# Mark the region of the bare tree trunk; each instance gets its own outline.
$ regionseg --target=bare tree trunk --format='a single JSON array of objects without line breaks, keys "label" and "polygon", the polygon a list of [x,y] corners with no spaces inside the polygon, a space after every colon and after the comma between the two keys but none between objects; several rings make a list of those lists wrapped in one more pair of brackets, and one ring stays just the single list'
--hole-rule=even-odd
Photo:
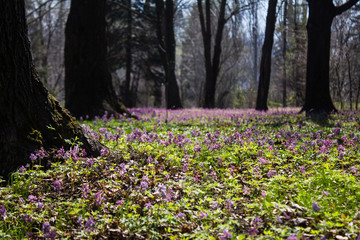
[{"label": "bare tree trunk", "polygon": [[164,67],[166,84],[166,100],[168,109],[177,109],[182,108],[181,100],[180,99],[179,88],[176,80],[175,69],[175,65],[176,56],[175,54],[176,46],[174,28],[174,4],[173,0],[165,0],[165,7],[163,0],[156,0],[157,23],[157,34],[159,42],[159,50],[162,62]]},{"label": "bare tree trunk", "polygon": [[70,11],[66,25],[65,38],[65,93],[66,107],[74,116],[79,117],[88,115],[91,118],[98,115],[102,115],[106,111],[110,113],[128,113],[125,107],[116,95],[113,87],[111,78],[106,59],[107,52],[105,12],[105,0],[95,0],[91,1],[83,0],[72,0]]},{"label": "bare tree trunk", "polygon": [[131,5],[131,0],[128,0],[127,2],[129,10],[127,12],[127,29],[126,50],[126,65],[125,94],[125,99],[123,99],[126,107],[133,107],[134,102],[133,104],[131,93],[130,85],[131,81],[132,67],[132,13],[131,9],[132,3]]},{"label": "bare tree trunk", "polygon": [[352,82],[351,67],[351,63],[349,58],[349,54],[347,52],[346,57],[346,59],[348,67],[348,72],[349,88],[349,98],[350,106],[350,110],[353,110],[352,99],[353,99],[352,94]]},{"label": "bare tree trunk", "polygon": [[260,72],[258,92],[256,106],[256,110],[260,110],[264,111],[268,110],[267,101],[269,89],[271,70],[271,56],[273,44],[273,39],[275,27],[276,17],[276,10],[277,0],[269,0],[268,10],[266,22],[265,38],[262,50],[262,54],[260,66]]},{"label": "bare tree trunk", "polygon": [[285,0],[284,5],[283,27],[283,49],[283,76],[282,83],[283,97],[282,101],[283,103],[283,107],[286,107],[287,105],[286,101],[287,97],[287,82],[286,63],[287,63],[286,59],[287,41],[287,0]]},{"label": "bare tree trunk", "polygon": [[34,67],[31,55],[26,23],[25,17],[24,0],[0,0],[0,57],[0,104],[1,108],[0,115],[0,175],[6,178],[10,172],[29,162],[29,154],[43,146],[49,152],[53,149],[69,146],[65,140],[78,138],[83,143],[83,147],[90,155],[98,155],[101,148],[101,144],[87,136],[79,125],[59,104],[48,92],[43,86]]}]

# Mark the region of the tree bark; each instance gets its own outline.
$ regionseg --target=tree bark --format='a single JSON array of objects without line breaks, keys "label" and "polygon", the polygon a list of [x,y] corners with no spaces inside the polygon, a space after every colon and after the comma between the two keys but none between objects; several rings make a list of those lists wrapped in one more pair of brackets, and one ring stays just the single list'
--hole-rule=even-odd
[{"label": "tree bark", "polygon": [[287,45],[287,10],[288,6],[287,0],[285,0],[284,5],[283,27],[283,49],[283,74],[282,85],[283,97],[282,101],[283,107],[286,107],[287,105],[287,101],[286,103],[287,97],[287,76],[286,67],[287,63],[286,59]]},{"label": "tree bark", "polygon": [[95,116],[102,115],[106,111],[110,113],[128,113],[125,107],[120,101],[116,95],[113,87],[110,73],[108,69],[106,58],[107,48],[105,31],[106,27],[105,16],[105,0],[95,0],[91,1],[83,0],[72,0],[70,11],[66,25],[65,38],[65,106],[75,117],[83,117],[88,116],[92,118]]},{"label": "tree bark", "polygon": [[65,140],[78,138],[83,144],[83,148],[91,155],[98,155],[102,146],[101,144],[87,136],[79,125],[59,104],[48,92],[42,84],[34,67],[30,49],[26,24],[24,2],[23,0],[0,0],[0,103],[1,108],[0,115],[0,175],[7,178],[9,173],[30,162],[29,154],[42,147],[49,151],[54,148],[66,147],[68,145]]},{"label": "tree bark", "polygon": [[331,28],[332,22],[335,16],[340,14],[348,9],[355,4],[359,0],[351,0],[344,4],[336,8],[331,0],[308,0],[309,16],[307,25],[308,41],[307,62],[306,85],[306,93],[304,106],[301,111],[305,111],[308,114],[316,114],[321,113],[328,114],[334,111],[337,111],[331,99],[329,87],[329,68],[330,50]]},{"label": "tree bark", "polygon": [[266,22],[265,37],[264,44],[263,44],[261,60],[260,65],[260,69],[259,84],[257,98],[256,106],[256,110],[264,111],[268,111],[267,102],[269,88],[271,72],[271,56],[273,44],[273,39],[275,27],[276,17],[276,10],[277,0],[269,0],[268,10]]},{"label": "tree bark", "polygon": [[132,5],[132,1],[131,0],[127,0],[127,6],[129,9],[127,12],[127,27],[126,48],[126,66],[125,93],[125,97],[124,102],[126,107],[133,107],[134,105],[133,100],[131,95],[132,95],[130,83],[131,83],[132,67],[132,13],[131,9]]},{"label": "tree bark", "polygon": [[223,30],[226,23],[225,14],[226,0],[222,0],[220,3],[220,9],[218,18],[217,23],[217,28],[215,38],[213,53],[213,58],[211,58],[211,42],[212,38],[211,29],[210,4],[210,0],[205,0],[205,18],[202,5],[202,0],[198,0],[198,5],[199,15],[204,46],[204,50],[206,77],[205,81],[204,90],[204,97],[203,108],[215,108],[215,102],[216,84],[220,69],[220,60],[222,48],[221,46],[222,40]]},{"label": "tree bark", "polygon": [[170,109],[177,109],[182,108],[178,85],[176,79],[175,70],[176,56],[175,52],[176,50],[176,46],[174,28],[174,4],[173,0],[166,0],[165,7],[163,0],[156,0],[156,5],[157,19],[156,23],[157,27],[157,33],[159,44],[159,50],[165,73],[166,95],[165,93],[167,108]]}]

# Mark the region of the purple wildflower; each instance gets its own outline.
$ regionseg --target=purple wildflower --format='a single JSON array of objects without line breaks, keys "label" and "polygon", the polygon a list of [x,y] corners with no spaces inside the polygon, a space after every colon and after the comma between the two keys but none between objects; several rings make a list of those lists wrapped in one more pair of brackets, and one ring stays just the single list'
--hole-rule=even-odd
[{"label": "purple wildflower", "polygon": [[255,235],[260,231],[258,229],[254,227],[250,227],[248,230],[248,231],[250,234],[251,235]]},{"label": "purple wildflower", "polygon": [[264,197],[266,197],[267,194],[266,193],[264,190],[261,190],[261,195]]},{"label": "purple wildflower", "polygon": [[219,206],[220,205],[216,202],[214,202],[211,206],[212,209],[217,209]]},{"label": "purple wildflower", "polygon": [[63,147],[62,147],[57,151],[57,155],[56,153],[55,158],[64,158],[65,151]]},{"label": "purple wildflower", "polygon": [[284,215],[286,219],[291,219],[291,216],[290,216],[285,212],[284,211]]},{"label": "purple wildflower", "polygon": [[148,201],[145,205],[145,206],[148,210],[152,209],[152,204],[149,202]]},{"label": "purple wildflower", "polygon": [[151,158],[151,154],[147,159],[147,163],[152,163],[154,161],[152,157]]},{"label": "purple wildflower", "polygon": [[54,191],[61,191],[62,189],[62,182],[58,180],[56,180],[55,182],[54,180],[53,187]]},{"label": "purple wildflower", "polygon": [[282,218],[281,220],[280,216],[277,217],[277,222],[279,223],[283,223]]},{"label": "purple wildflower", "polygon": [[300,172],[305,175],[306,174],[306,170],[305,166],[300,166],[299,169]]},{"label": "purple wildflower", "polygon": [[97,191],[99,192],[95,193],[95,200],[97,205],[101,205],[103,200],[102,193],[102,191]]},{"label": "purple wildflower", "polygon": [[57,235],[55,230],[53,230],[49,232],[49,233],[43,236],[46,238],[48,238],[54,240],[55,239]]},{"label": "purple wildflower", "polygon": [[6,213],[6,209],[4,205],[3,204],[0,208],[0,215],[5,218],[7,216]]},{"label": "purple wildflower", "polygon": [[147,181],[143,180],[142,180],[140,184],[140,189],[144,191],[148,188],[148,184]]},{"label": "purple wildflower", "polygon": [[24,166],[23,167],[22,165],[19,169],[20,174],[21,173],[27,170],[26,169]]},{"label": "purple wildflower", "polygon": [[248,187],[244,186],[243,188],[243,192],[245,196],[246,195],[250,194],[250,189]]},{"label": "purple wildflower", "polygon": [[35,161],[37,158],[37,156],[35,154],[31,153],[29,158],[30,158],[31,161]]},{"label": "purple wildflower", "polygon": [[222,231],[224,235],[219,239],[223,240],[227,240],[232,238],[232,236],[231,232],[225,229]]},{"label": "purple wildflower", "polygon": [[320,207],[317,202],[314,202],[312,205],[313,211],[315,212],[319,212],[320,211]]},{"label": "purple wildflower", "polygon": [[297,234],[295,233],[291,235],[286,239],[289,240],[297,240]]},{"label": "purple wildflower", "polygon": [[234,206],[231,200],[231,199],[230,197],[227,201],[226,199],[226,206],[225,207],[230,210],[232,210],[230,209],[234,207]]},{"label": "purple wildflower", "polygon": [[83,223],[82,218],[82,216],[80,215],[77,220],[77,224],[82,227]]},{"label": "purple wildflower", "polygon": [[42,202],[38,201],[36,205],[36,206],[38,209],[42,209],[44,206],[44,204]]},{"label": "purple wildflower", "polygon": [[44,234],[48,234],[50,232],[51,228],[50,224],[48,223],[50,222],[46,222],[44,223],[43,223],[42,227],[42,231]]},{"label": "purple wildflower", "polygon": [[83,186],[83,190],[82,197],[85,198],[88,196],[86,195],[90,193],[90,190],[88,184],[86,184]]},{"label": "purple wildflower", "polygon": [[30,217],[28,214],[25,214],[24,217],[24,221],[27,223],[32,221],[31,215]]},{"label": "purple wildflower", "polygon": [[200,152],[202,149],[200,145],[198,145],[194,147],[194,152]]},{"label": "purple wildflower", "polygon": [[119,207],[121,207],[123,205],[124,201],[123,200],[119,200],[116,202]]},{"label": "purple wildflower", "polygon": [[85,163],[83,164],[89,167],[93,166],[94,164],[94,159],[92,158],[87,158]]},{"label": "purple wildflower", "polygon": [[91,217],[86,221],[85,226],[86,231],[90,231],[95,227],[95,223],[96,223]]},{"label": "purple wildflower", "polygon": [[259,161],[261,165],[266,165],[267,164],[267,160],[265,158],[261,157],[260,156]]},{"label": "purple wildflower", "polygon": [[42,146],[40,149],[36,154],[36,155],[39,159],[43,159],[45,157],[46,153],[46,152]]},{"label": "purple wildflower", "polygon": [[160,183],[158,186],[158,187],[157,191],[163,196],[161,197],[166,197],[167,191],[167,190],[166,186]]},{"label": "purple wildflower", "polygon": [[199,216],[199,218],[201,218],[202,219],[207,217],[209,215],[205,214],[207,213],[201,212]]},{"label": "purple wildflower", "polygon": [[255,216],[253,220],[253,224],[256,226],[258,223],[262,222],[262,220],[259,216]]},{"label": "purple wildflower", "polygon": [[183,167],[183,171],[186,172],[188,171],[189,167],[188,163],[185,163]]},{"label": "purple wildflower", "polygon": [[100,151],[100,155],[103,157],[107,156],[109,153],[109,152],[108,148],[102,148]]},{"label": "purple wildflower", "polygon": [[186,217],[187,216],[183,213],[181,212],[175,216],[178,218]]},{"label": "purple wildflower", "polygon": [[329,192],[324,190],[323,189],[322,194],[328,196],[329,194]]},{"label": "purple wildflower", "polygon": [[271,178],[276,175],[276,170],[272,169],[270,170],[269,170],[267,174],[268,178]]},{"label": "purple wildflower", "polygon": [[31,195],[29,195],[27,199],[28,200],[32,203],[34,203],[38,200],[37,199],[35,196]]}]

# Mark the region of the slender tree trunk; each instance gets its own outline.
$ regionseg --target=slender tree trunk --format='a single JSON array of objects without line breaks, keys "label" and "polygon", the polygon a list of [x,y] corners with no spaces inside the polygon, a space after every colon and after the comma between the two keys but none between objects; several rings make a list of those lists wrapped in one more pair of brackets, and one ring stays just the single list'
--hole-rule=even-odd
[{"label": "slender tree trunk", "polygon": [[254,56],[253,71],[254,77],[253,81],[254,85],[255,86],[258,79],[258,6],[256,2],[254,2],[251,9],[253,17],[252,29],[253,41],[253,48]]},{"label": "slender tree trunk", "polygon": [[125,97],[124,102],[127,108],[128,107],[133,107],[133,105],[130,86],[131,81],[132,67],[132,14],[131,7],[132,5],[131,0],[128,0],[127,2],[129,10],[127,12],[127,29],[126,50],[126,66],[125,93]]},{"label": "slender tree trunk", "polygon": [[165,73],[166,89],[166,100],[168,109],[177,109],[182,108],[181,100],[180,99],[179,88],[176,80],[175,69],[176,63],[175,61],[176,57],[175,53],[176,49],[175,35],[174,30],[174,4],[173,0],[166,0],[165,7],[163,0],[156,0],[157,23],[157,35],[159,43],[159,50]]},{"label": "slender tree trunk", "polygon": [[331,28],[332,22],[335,16],[338,15],[352,7],[358,0],[351,0],[336,8],[331,0],[308,0],[309,16],[307,26],[308,40],[307,63],[306,86],[306,90],[305,103],[301,111],[304,111],[308,114],[319,114],[323,113],[327,114],[334,111],[337,111],[331,99],[329,87],[329,70],[330,48]]},{"label": "slender tree trunk", "polygon": [[258,92],[257,96],[256,109],[257,110],[265,111],[268,110],[267,103],[269,88],[271,72],[271,56],[273,44],[273,39],[275,27],[276,17],[276,10],[277,0],[269,0],[268,10],[266,22],[265,37],[264,44],[263,44],[261,60],[260,65],[260,72]]},{"label": "slender tree trunk", "polygon": [[213,79],[212,73],[211,46],[211,35],[212,37],[211,29],[210,0],[205,0],[205,17],[203,12],[202,0],[197,1],[198,4],[199,16],[202,34],[204,52],[205,68],[205,73],[204,94],[203,107],[208,107],[210,108],[214,106],[215,102],[215,96],[211,96],[211,95],[207,93],[212,85]]},{"label": "slender tree trunk", "polygon": [[352,94],[353,89],[352,88],[352,84],[351,67],[351,63],[349,58],[349,54],[347,52],[346,57],[346,59],[348,68],[348,72],[349,88],[349,98],[350,106],[350,110],[353,110],[352,99],[353,99]]},{"label": "slender tree trunk", "polygon": [[283,74],[282,85],[283,97],[282,101],[283,103],[283,107],[286,107],[287,105],[286,101],[287,97],[287,79],[286,66],[287,62],[286,59],[287,41],[287,0],[285,0],[284,5],[283,27],[283,49]]},{"label": "slender tree trunk", "polygon": [[128,113],[125,107],[119,100],[115,93],[112,82],[106,59],[107,50],[105,30],[106,26],[105,17],[105,0],[94,0],[90,1],[84,0],[72,0],[70,11],[66,25],[65,38],[65,95],[66,107],[74,116],[79,117],[88,115],[91,118],[98,115],[102,115],[106,111],[110,113]]},{"label": "slender tree trunk", "polygon": [[0,114],[0,175],[7,178],[8,174],[22,165],[30,162],[28,155],[43,146],[49,153],[53,148],[67,147],[66,139],[75,139],[77,136],[83,144],[83,148],[91,155],[98,155],[102,146],[97,142],[87,136],[79,125],[59,104],[48,92],[43,86],[34,67],[31,55],[26,24],[24,2],[23,0],[0,0],[0,98],[0,105],[1,109]]},{"label": "slender tree trunk", "polygon": [[357,88],[356,101],[356,106],[355,107],[357,112],[358,108],[360,93],[360,77],[358,77],[358,84]]}]

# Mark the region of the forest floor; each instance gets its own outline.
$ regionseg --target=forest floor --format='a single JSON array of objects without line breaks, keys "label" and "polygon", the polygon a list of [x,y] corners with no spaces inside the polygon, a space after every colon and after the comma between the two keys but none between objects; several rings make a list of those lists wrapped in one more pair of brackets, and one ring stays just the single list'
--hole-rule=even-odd
[{"label": "forest floor", "polygon": [[59,149],[57,158],[53,159],[50,169],[46,171],[40,166],[42,157],[47,154],[41,149],[30,156],[34,163],[29,166],[24,166],[14,173],[8,186],[0,188],[0,239],[36,239],[40,238],[57,239],[259,239],[359,239],[360,221],[360,113],[344,112],[319,122],[307,118],[296,109],[273,109],[264,114],[251,110],[213,110],[193,109],[168,111],[157,109],[130,109],[139,116],[139,120],[122,117],[118,119],[103,117],[93,121],[82,121],[84,129],[108,147],[103,149],[99,158],[88,158],[78,142],[73,142],[72,149]]}]

